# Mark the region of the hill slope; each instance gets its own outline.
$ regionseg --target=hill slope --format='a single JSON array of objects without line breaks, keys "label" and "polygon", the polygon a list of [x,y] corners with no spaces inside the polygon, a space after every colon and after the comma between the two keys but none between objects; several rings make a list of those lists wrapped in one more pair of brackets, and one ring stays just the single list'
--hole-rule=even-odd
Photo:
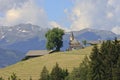
[{"label": "hill slope", "polygon": [[16,73],[19,78],[28,80],[30,77],[30,75],[33,79],[34,80],[38,80],[40,73],[44,65],[45,66],[46,66],[48,70],[51,70],[53,66],[54,66],[56,62],[59,63],[60,67],[65,68],[67,68],[70,72],[73,68],[74,67],[78,67],[80,63],[81,63],[85,56],[90,54],[92,47],[86,47],[88,48],[72,51],[64,52],[60,52],[52,54],[50,54],[40,57],[32,59],[25,61],[18,62],[17,64],[1,69],[0,70],[0,76],[3,76],[3,78],[6,78],[12,74],[13,72]]}]

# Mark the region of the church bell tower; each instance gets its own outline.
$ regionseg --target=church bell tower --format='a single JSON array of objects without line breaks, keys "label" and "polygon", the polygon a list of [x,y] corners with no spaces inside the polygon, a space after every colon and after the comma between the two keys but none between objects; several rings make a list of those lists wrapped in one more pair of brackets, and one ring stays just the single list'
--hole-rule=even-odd
[{"label": "church bell tower", "polygon": [[73,41],[74,40],[74,36],[72,31],[70,37],[70,41]]}]

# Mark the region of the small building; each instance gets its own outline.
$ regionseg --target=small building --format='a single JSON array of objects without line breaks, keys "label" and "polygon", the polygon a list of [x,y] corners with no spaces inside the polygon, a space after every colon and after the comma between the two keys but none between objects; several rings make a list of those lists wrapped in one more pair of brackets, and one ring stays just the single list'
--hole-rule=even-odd
[{"label": "small building", "polygon": [[94,41],[91,41],[87,42],[87,44],[94,45],[100,44],[104,41],[98,40]]},{"label": "small building", "polygon": [[74,38],[73,31],[70,36],[69,46],[69,50],[72,50],[84,48],[83,47],[82,43],[81,45],[80,42],[76,39]]},{"label": "small building", "polygon": [[31,58],[38,57],[51,53],[50,51],[46,50],[30,50],[26,55],[24,59],[22,60],[26,60]]}]

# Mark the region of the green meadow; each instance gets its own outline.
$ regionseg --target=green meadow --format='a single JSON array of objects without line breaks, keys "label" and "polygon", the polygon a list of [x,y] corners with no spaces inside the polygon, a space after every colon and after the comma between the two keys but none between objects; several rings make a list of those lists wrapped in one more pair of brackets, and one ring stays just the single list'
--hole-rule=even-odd
[{"label": "green meadow", "polygon": [[19,76],[17,77],[23,80],[29,80],[29,79],[31,76],[33,80],[38,80],[40,78],[40,74],[42,70],[42,69],[45,65],[50,72],[51,70],[56,63],[58,63],[60,67],[65,69],[67,68],[70,73],[74,67],[78,67],[83,60],[85,56],[89,56],[90,52],[91,54],[92,46],[91,47],[87,47],[83,49],[70,51],[61,52],[51,53],[53,54],[48,54],[44,56],[39,57],[31,59],[25,61],[21,61],[15,64],[2,69],[0,69],[0,78],[1,76],[6,79],[13,73],[13,72],[17,74],[15,75]]}]

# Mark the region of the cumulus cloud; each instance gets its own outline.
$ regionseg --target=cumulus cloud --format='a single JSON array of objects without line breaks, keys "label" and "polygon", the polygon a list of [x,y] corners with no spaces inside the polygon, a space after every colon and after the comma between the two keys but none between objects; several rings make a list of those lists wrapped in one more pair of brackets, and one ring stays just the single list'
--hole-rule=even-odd
[{"label": "cumulus cloud", "polygon": [[[73,7],[69,8],[67,8],[63,11],[67,14],[67,18],[69,19],[69,23],[67,19],[65,24],[68,22],[69,24],[66,26],[70,25],[70,30],[80,30],[86,28],[94,28],[101,29],[112,30],[116,27],[113,26],[119,26],[120,28],[120,0],[69,0],[74,4]],[[14,25],[22,23],[30,23],[38,25],[45,27],[50,25],[52,26],[56,26],[63,29],[68,30],[68,29],[64,27],[67,25],[60,25],[64,23],[59,23],[56,21],[54,21],[48,22],[46,13],[42,7],[38,7],[35,2],[35,0],[0,0],[0,14],[3,13],[4,15],[2,17],[0,16],[0,25]],[[115,29],[114,32],[116,31]]]},{"label": "cumulus cloud", "polygon": [[17,8],[14,7],[6,11],[5,16],[0,18],[0,25],[6,25],[11,26],[9,25],[14,25],[22,23],[29,23],[37,25],[44,27],[47,27],[48,25],[47,16],[43,8],[38,7],[34,2],[33,0],[30,0],[26,2],[21,6]]},{"label": "cumulus cloud", "polygon": [[49,23],[52,28],[59,28],[65,30],[66,32],[71,31],[69,29],[62,26],[56,22],[54,21],[53,21],[49,22]]},{"label": "cumulus cloud", "polygon": [[115,26],[117,27],[113,27],[112,32],[117,33],[115,34],[120,34],[120,26]]},{"label": "cumulus cloud", "polygon": [[61,26],[61,25],[54,21],[52,21],[49,23],[51,27],[56,28],[64,28],[62,27]]},{"label": "cumulus cloud", "polygon": [[30,0],[0,0],[0,12],[4,12],[14,7],[15,8],[22,7],[20,6],[24,5],[25,1],[26,2]]},{"label": "cumulus cloud", "polygon": [[108,11],[107,16],[110,20],[114,15],[114,14],[110,12],[110,14]]},{"label": "cumulus cloud", "polygon": [[86,28],[93,28],[102,29],[111,30],[115,27],[112,26],[116,26],[119,25],[120,27],[120,14],[119,16],[120,12],[120,0],[75,0],[74,3],[74,4],[73,8],[69,9],[65,9],[65,13],[66,13],[71,23],[71,27],[70,25],[71,30],[80,30]]}]

